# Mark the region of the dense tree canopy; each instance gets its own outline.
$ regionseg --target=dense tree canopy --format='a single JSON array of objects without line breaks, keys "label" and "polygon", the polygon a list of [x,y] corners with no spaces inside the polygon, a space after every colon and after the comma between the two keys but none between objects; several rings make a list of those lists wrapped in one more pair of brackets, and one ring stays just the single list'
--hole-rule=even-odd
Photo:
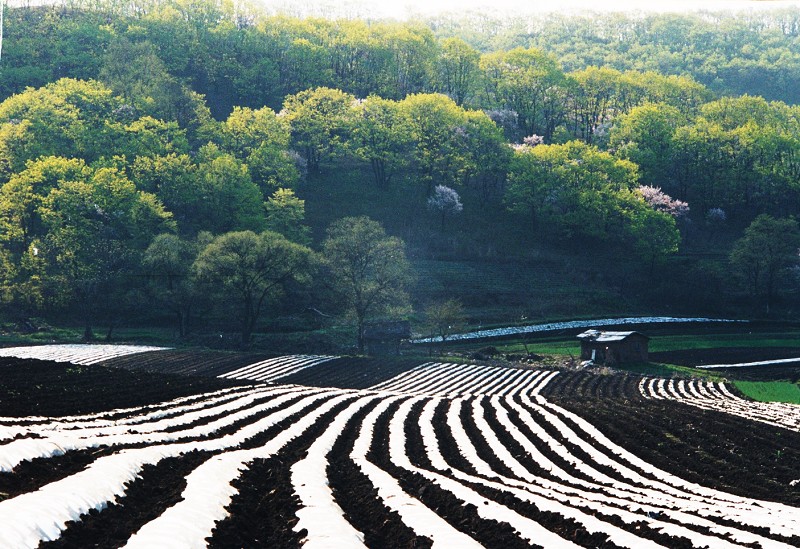
[{"label": "dense tree canopy", "polygon": [[[794,83],[800,73],[800,10],[749,15],[544,17],[498,20],[481,16],[406,22],[268,16],[251,7],[227,2],[79,2],[9,9],[0,78],[0,300],[14,315],[66,312],[90,329],[130,304],[150,299],[161,312],[174,315],[182,335],[208,292],[203,280],[232,289],[209,254],[237,241],[242,258],[264,248],[298,256],[292,287],[308,285],[308,246],[325,250],[332,279],[338,280],[361,335],[364,321],[397,307],[432,302],[406,292],[409,272],[405,251],[416,260],[505,259],[532,263],[549,253],[562,257],[598,249],[645,280],[661,268],[676,273],[706,271],[730,292],[738,292],[726,270],[728,260],[750,283],[747,290],[773,304],[790,295],[785,260],[771,276],[761,257],[763,234],[791,234],[791,219],[800,213],[800,97]],[[355,287],[347,278],[341,250],[370,244],[390,261]],[[249,341],[267,303],[277,303],[281,282],[239,304],[243,341]],[[392,279],[398,291],[363,297]],[[221,319],[224,298],[207,306]]]}]

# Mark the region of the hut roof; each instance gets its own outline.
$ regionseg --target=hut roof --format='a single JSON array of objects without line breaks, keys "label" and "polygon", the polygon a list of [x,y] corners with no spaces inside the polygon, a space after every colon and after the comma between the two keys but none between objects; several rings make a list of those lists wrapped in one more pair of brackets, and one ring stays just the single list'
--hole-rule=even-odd
[{"label": "hut roof", "polygon": [[588,330],[576,336],[582,341],[599,342],[618,342],[623,341],[629,337],[635,335],[649,340],[648,336],[636,331],[610,331]]}]

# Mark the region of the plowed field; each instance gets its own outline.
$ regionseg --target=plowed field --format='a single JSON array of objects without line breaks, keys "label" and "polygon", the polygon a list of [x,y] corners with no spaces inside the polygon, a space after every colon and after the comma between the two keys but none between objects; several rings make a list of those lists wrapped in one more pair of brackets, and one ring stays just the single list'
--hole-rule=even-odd
[{"label": "plowed field", "polygon": [[756,406],[725,384],[672,384],[642,377],[401,360],[388,361],[311,356],[273,357],[151,350],[124,354],[108,348],[91,350],[90,356],[109,355],[89,365],[6,357],[0,366],[0,547],[328,547],[788,547],[800,546],[800,429],[791,422],[793,408]]}]

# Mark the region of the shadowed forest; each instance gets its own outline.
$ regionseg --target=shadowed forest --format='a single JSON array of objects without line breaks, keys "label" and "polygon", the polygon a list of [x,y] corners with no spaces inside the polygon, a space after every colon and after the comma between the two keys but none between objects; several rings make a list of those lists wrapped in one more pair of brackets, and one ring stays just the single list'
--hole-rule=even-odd
[{"label": "shadowed forest", "polygon": [[133,327],[156,327],[195,343],[227,346],[257,344],[338,351],[362,340],[364,327],[372,320],[408,318],[418,333],[436,333],[439,325],[487,325],[618,314],[683,314],[790,318],[800,307],[800,106],[800,9],[737,14],[544,16],[501,19],[464,13],[410,21],[305,18],[268,14],[242,4],[206,0],[120,3],[102,0],[6,9],[0,68],[0,314],[7,330],[36,330],[46,325],[72,326],[89,339]]}]

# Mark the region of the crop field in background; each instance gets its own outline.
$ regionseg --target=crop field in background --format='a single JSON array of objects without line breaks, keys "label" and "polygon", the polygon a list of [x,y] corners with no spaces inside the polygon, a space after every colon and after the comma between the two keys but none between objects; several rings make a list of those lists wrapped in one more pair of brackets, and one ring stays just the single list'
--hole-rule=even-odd
[{"label": "crop field in background", "polygon": [[343,547],[793,547],[800,544],[800,495],[796,489],[800,453],[800,407],[751,402],[727,382],[670,380],[619,373],[608,375],[533,367],[511,367],[402,358],[388,360],[323,356],[271,356],[112,346],[47,346],[4,350],[0,370],[0,422],[0,547],[154,546]]}]

